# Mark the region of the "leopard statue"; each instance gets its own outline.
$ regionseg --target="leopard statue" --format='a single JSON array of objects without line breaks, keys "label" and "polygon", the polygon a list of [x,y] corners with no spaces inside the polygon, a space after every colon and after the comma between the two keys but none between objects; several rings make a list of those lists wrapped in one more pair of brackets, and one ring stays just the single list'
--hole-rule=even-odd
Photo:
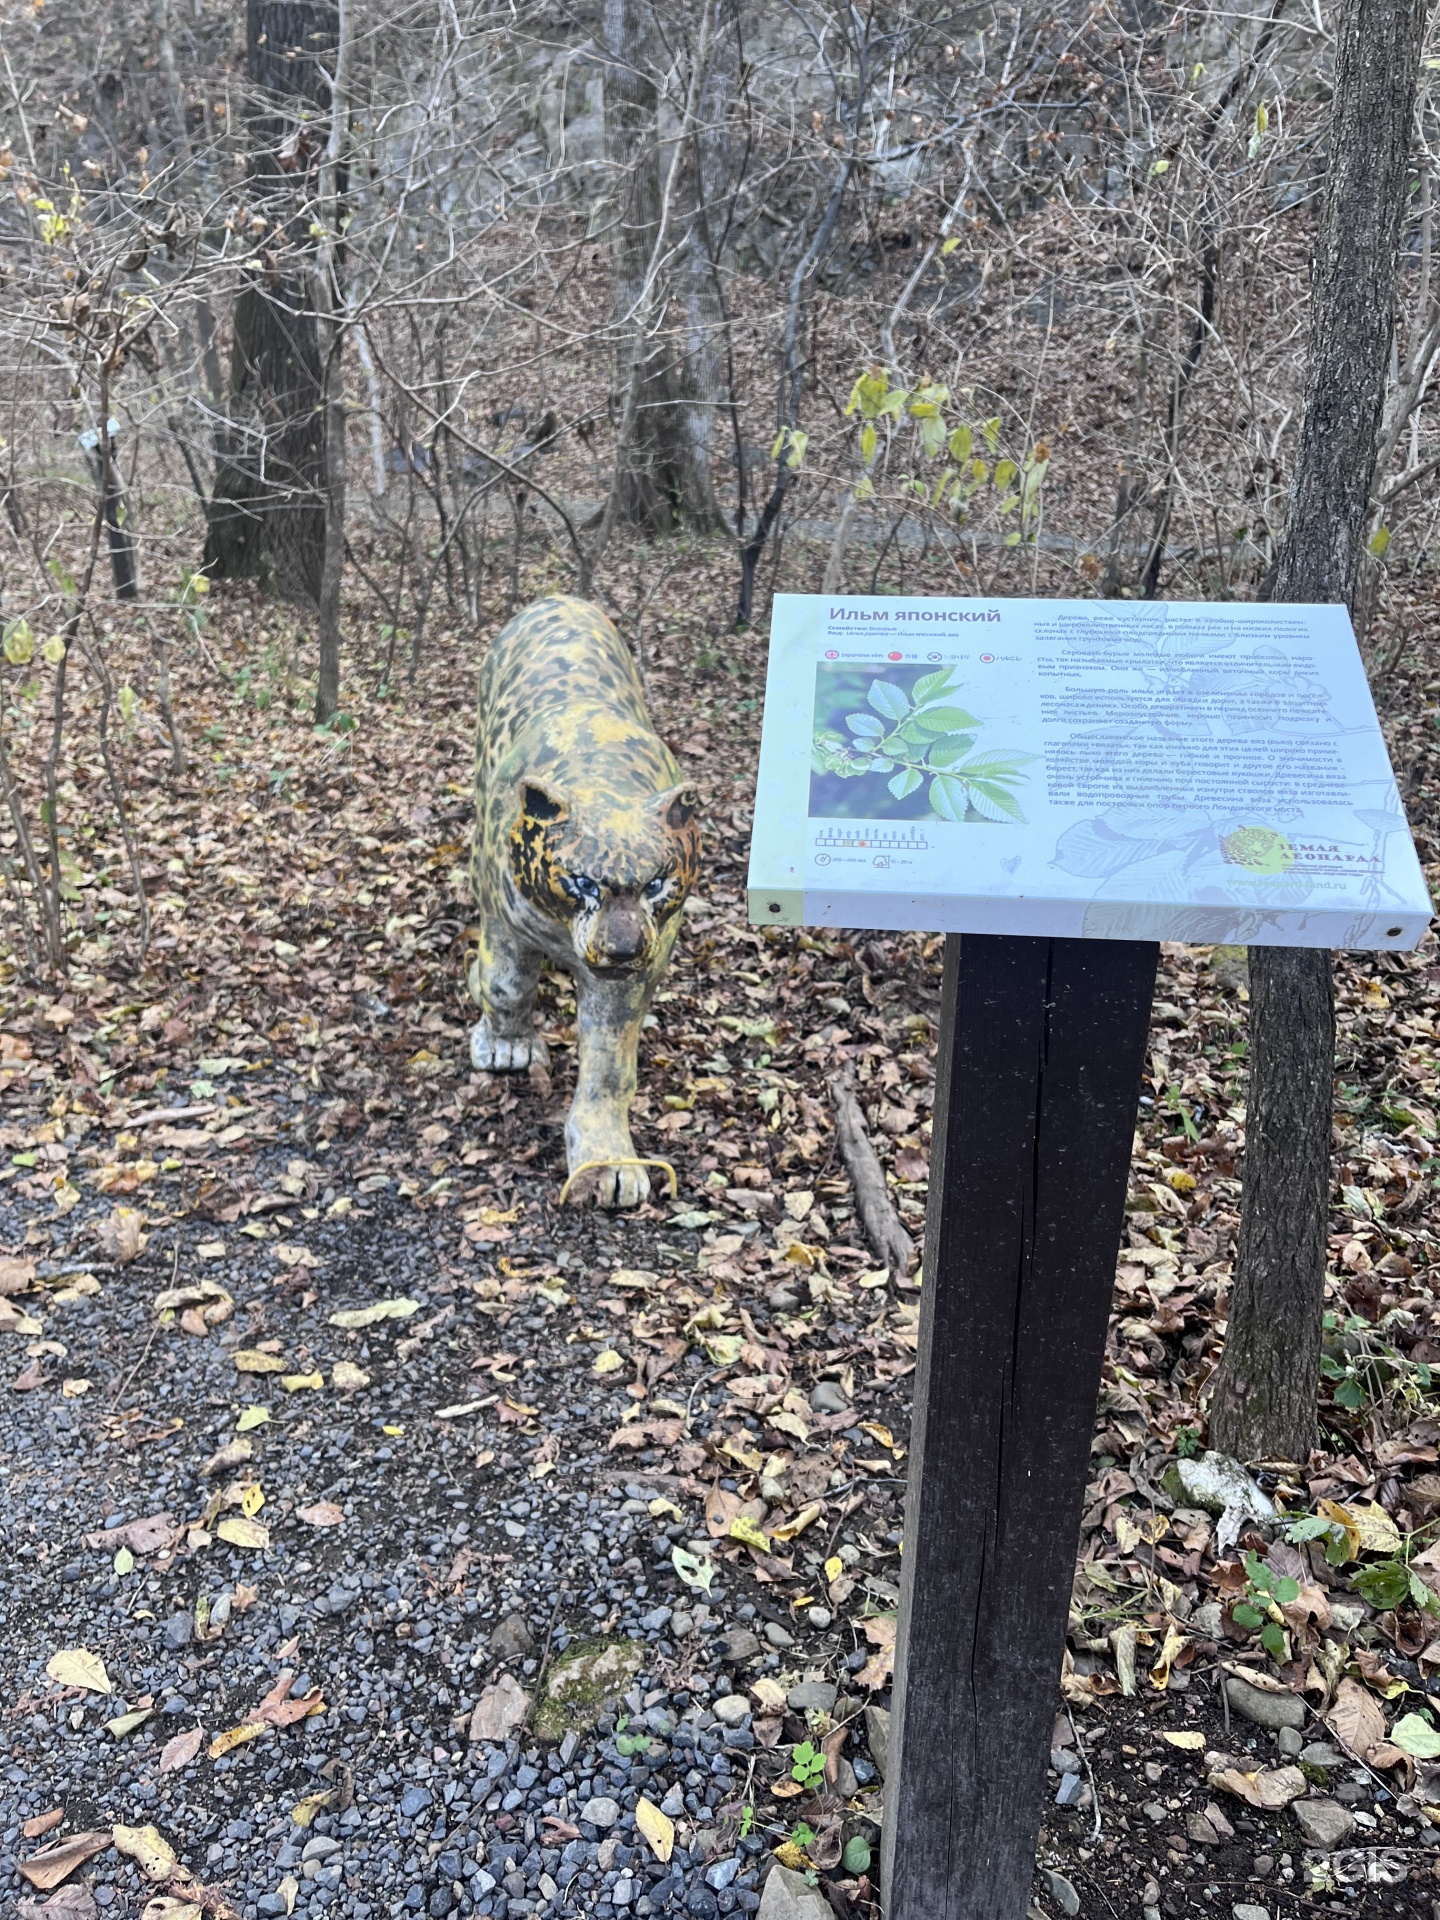
[{"label": "leopard statue", "polygon": [[651,722],[637,668],[614,626],[597,605],[557,595],[537,602],[511,620],[491,644],[480,673],[475,761],[475,824],[469,872],[479,915],[478,946],[467,981],[481,1014],[470,1038],[471,1060],[479,1071],[517,1071],[546,1062],[546,1046],[534,1025],[534,1000],[542,960],[549,959],[574,975],[577,1004],[578,1075],[565,1131],[570,1191],[582,1172],[599,1205],[624,1208],[641,1204],[651,1192],[646,1164],[636,1157],[628,1114],[636,1090],[638,1042],[648,1004],[670,956],[701,853],[696,798]]}]

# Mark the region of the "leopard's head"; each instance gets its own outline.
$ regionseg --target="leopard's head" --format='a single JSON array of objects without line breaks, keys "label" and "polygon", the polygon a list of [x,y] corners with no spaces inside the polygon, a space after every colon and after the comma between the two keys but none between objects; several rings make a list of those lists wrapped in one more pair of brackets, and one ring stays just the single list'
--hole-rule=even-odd
[{"label": "leopard's head", "polygon": [[576,957],[593,970],[615,973],[641,970],[648,963],[667,924],[679,913],[698,872],[700,840],[696,818],[697,796],[688,786],[678,786],[637,799],[595,792],[570,792],[529,777],[519,784],[517,814],[509,839],[509,871],[518,894],[547,917],[568,922]]}]

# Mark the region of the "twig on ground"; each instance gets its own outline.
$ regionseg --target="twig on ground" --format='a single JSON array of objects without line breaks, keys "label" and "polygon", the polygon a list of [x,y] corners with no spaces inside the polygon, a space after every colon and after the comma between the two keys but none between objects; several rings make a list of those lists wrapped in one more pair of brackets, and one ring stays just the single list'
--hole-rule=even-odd
[{"label": "twig on ground", "polygon": [[841,1155],[853,1185],[859,1216],[876,1255],[885,1261],[895,1278],[907,1277],[916,1262],[915,1245],[904,1227],[888,1191],[884,1171],[871,1144],[850,1074],[841,1071],[830,1078],[829,1085],[836,1116],[836,1135]]}]

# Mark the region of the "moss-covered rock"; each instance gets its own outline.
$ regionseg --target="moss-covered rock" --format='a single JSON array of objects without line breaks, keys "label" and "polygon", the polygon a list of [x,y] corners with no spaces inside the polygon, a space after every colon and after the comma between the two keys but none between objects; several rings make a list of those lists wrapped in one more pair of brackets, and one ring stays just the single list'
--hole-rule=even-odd
[{"label": "moss-covered rock", "polygon": [[568,1731],[587,1732],[594,1727],[600,1716],[618,1701],[644,1663],[644,1643],[627,1640],[590,1640],[571,1649],[550,1669],[533,1725],[537,1736],[548,1742],[559,1742]]}]

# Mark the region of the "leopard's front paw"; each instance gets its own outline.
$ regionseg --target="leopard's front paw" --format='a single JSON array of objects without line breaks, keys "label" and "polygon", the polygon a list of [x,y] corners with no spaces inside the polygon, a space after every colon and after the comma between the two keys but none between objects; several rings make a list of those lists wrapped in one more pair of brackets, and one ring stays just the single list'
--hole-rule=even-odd
[{"label": "leopard's front paw", "polygon": [[589,1201],[605,1209],[629,1209],[643,1204],[650,1197],[651,1185],[645,1166],[633,1163],[637,1152],[626,1128],[607,1125],[582,1132],[571,1119],[566,1134],[568,1168],[574,1182],[573,1197],[577,1202]]},{"label": "leopard's front paw", "polygon": [[470,1031],[470,1059],[476,1071],[524,1071],[532,1065],[548,1065],[548,1049],[545,1042],[538,1033],[515,1037],[494,1035],[487,1016],[483,1016]]}]

